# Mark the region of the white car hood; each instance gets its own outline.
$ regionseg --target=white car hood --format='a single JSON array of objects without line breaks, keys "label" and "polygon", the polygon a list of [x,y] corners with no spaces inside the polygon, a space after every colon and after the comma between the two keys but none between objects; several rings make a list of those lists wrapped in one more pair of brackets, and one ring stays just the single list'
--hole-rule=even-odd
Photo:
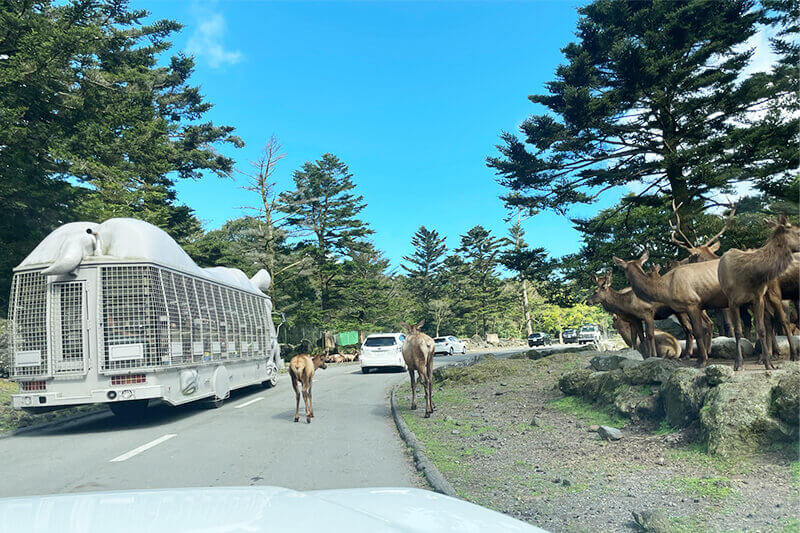
[{"label": "white car hood", "polygon": [[276,487],[261,487],[197,488],[85,493],[0,499],[0,531],[107,533],[137,532],[184,532],[188,531],[221,532],[245,531],[251,533],[289,531],[300,533],[311,532],[436,532],[534,532],[542,530],[482,507],[425,490],[406,488],[381,488],[330,490],[302,492]]}]

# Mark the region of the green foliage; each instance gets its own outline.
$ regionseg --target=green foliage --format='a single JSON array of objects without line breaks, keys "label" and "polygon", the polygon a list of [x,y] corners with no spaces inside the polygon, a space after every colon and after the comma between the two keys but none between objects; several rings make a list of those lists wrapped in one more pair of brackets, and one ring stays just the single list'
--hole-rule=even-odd
[{"label": "green foliage", "polygon": [[439,282],[442,272],[444,258],[446,253],[445,238],[440,236],[436,230],[428,230],[423,224],[414,234],[411,241],[414,251],[411,255],[402,258],[411,265],[401,265],[407,274],[409,290],[417,302],[420,309],[424,309],[426,303],[443,295],[443,290]]},{"label": "green foliage", "polygon": [[702,478],[690,477],[681,477],[669,480],[666,484],[677,490],[690,496],[720,500],[725,499],[733,495],[739,493],[731,487],[732,482],[729,478],[723,477]]},{"label": "green foliage", "polygon": [[565,413],[584,421],[589,424],[604,425],[619,428],[626,426],[627,420],[616,413],[595,405],[581,398],[573,396],[565,396],[565,397],[549,402],[547,406]]},{"label": "green foliage", "polygon": [[482,325],[482,333],[484,337],[488,331],[488,323],[492,316],[496,315],[502,304],[502,285],[496,271],[500,263],[500,256],[505,240],[492,235],[490,231],[479,225],[472,228],[465,234],[461,236],[461,247],[457,250],[465,255],[466,261],[462,267],[461,272],[466,274],[466,280],[464,284],[467,308],[469,313]]}]

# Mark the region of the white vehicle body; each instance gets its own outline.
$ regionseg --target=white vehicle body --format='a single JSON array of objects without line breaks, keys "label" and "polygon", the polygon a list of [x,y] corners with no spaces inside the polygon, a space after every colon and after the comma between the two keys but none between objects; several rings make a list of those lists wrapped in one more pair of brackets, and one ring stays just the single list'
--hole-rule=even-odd
[{"label": "white vehicle body", "polygon": [[435,354],[444,354],[448,355],[459,354],[466,354],[466,344],[454,336],[434,337],[435,347]]},{"label": "white vehicle body", "polygon": [[461,533],[470,532],[543,532],[543,530],[477,505],[429,491],[411,488],[373,488],[326,490],[301,492],[272,486],[253,486],[122,491],[23,497],[0,499],[0,531],[35,531],[41,533],[66,533],[215,532],[245,531],[255,533],[290,532],[302,533],[335,532]]},{"label": "white vehicle body", "polygon": [[218,267],[202,270],[163,230],[135,219],[112,219],[102,223],[70,223],[53,231],[14,271],[9,311],[12,355],[11,375],[22,391],[12,397],[13,407],[33,410],[81,404],[108,403],[115,409],[133,406],[132,400],[162,399],[173,406],[201,399],[224,400],[233,389],[259,383],[273,383],[282,364],[273,321],[271,300],[261,291],[269,287],[269,275],[263,270],[251,280],[240,270]]},{"label": "white vehicle body", "polygon": [[405,339],[405,335],[401,333],[383,333],[369,335],[361,346],[360,360],[362,371],[365,373],[374,368],[383,367],[393,367],[405,370],[406,366],[402,353],[402,346]]},{"label": "white vehicle body", "polygon": [[593,324],[591,325],[584,325],[579,329],[578,334],[577,340],[579,344],[590,343],[600,341],[602,336],[598,326]]}]

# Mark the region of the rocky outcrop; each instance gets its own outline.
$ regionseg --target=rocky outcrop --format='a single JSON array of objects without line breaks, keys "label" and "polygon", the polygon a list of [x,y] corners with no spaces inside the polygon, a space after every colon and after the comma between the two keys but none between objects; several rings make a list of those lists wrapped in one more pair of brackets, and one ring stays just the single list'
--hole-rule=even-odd
[{"label": "rocky outcrop", "polygon": [[800,422],[800,365],[795,364],[779,375],[775,386],[772,390],[771,405],[771,412],[781,421],[795,428],[795,433]]},{"label": "rocky outcrop", "polygon": [[670,374],[679,368],[681,364],[676,361],[657,358],[650,358],[637,365],[631,366],[621,369],[627,380],[631,385],[660,384],[664,382],[669,378]]},{"label": "rocky outcrop", "polygon": [[[737,353],[736,342],[735,338],[721,336],[712,338],[711,350],[710,357],[716,358],[732,360],[736,359]],[[746,338],[742,338],[741,341],[743,358],[747,358],[752,356],[754,352],[754,344]]]},{"label": "rocky outcrop", "polygon": [[594,369],[600,371],[608,371],[613,370],[627,366],[632,366],[644,360],[642,356],[638,351],[632,349],[628,349],[609,355],[603,354],[593,357],[590,361],[590,366]]},{"label": "rocky outcrop", "polygon": [[679,368],[672,373],[663,385],[661,392],[665,415],[670,426],[676,428],[686,427],[697,418],[709,387],[704,374],[699,370],[692,368]]}]

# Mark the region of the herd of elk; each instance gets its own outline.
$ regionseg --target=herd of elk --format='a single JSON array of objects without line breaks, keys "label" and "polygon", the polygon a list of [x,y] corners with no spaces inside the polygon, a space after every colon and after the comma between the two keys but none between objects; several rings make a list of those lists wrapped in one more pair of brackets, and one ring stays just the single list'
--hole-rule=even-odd
[{"label": "herd of elk", "polygon": [[639,348],[645,356],[660,355],[653,320],[674,314],[686,333],[687,342],[681,357],[690,356],[692,339],[696,341],[700,364],[706,364],[711,348],[713,324],[707,312],[723,313],[725,324],[736,338],[737,354],[734,370],[742,368],[742,321],[747,315],[745,306],[751,306],[757,337],[762,347],[762,361],[767,369],[772,368],[771,356],[777,349],[771,321],[777,320],[788,339],[791,360],[798,360],[798,348],[792,340],[792,326],[783,306],[783,300],[791,300],[799,315],[800,268],[800,228],[789,223],[783,215],[773,222],[770,236],[761,248],[744,251],[731,248],[720,257],[716,253],[720,247],[719,239],[732,221],[736,209],[732,208],[721,231],[702,244],[693,244],[682,231],[678,210],[681,205],[672,204],[677,223],[672,224],[672,242],[690,253],[686,259],[671,263],[670,270],[661,275],[658,265],[645,272],[644,265],[650,256],[646,250],[639,259],[625,260],[614,257],[614,263],[623,269],[630,287],[617,291],[611,288],[611,274],[595,277],[597,288],[586,303],[599,304],[615,316],[615,322],[627,332],[626,344]]}]

